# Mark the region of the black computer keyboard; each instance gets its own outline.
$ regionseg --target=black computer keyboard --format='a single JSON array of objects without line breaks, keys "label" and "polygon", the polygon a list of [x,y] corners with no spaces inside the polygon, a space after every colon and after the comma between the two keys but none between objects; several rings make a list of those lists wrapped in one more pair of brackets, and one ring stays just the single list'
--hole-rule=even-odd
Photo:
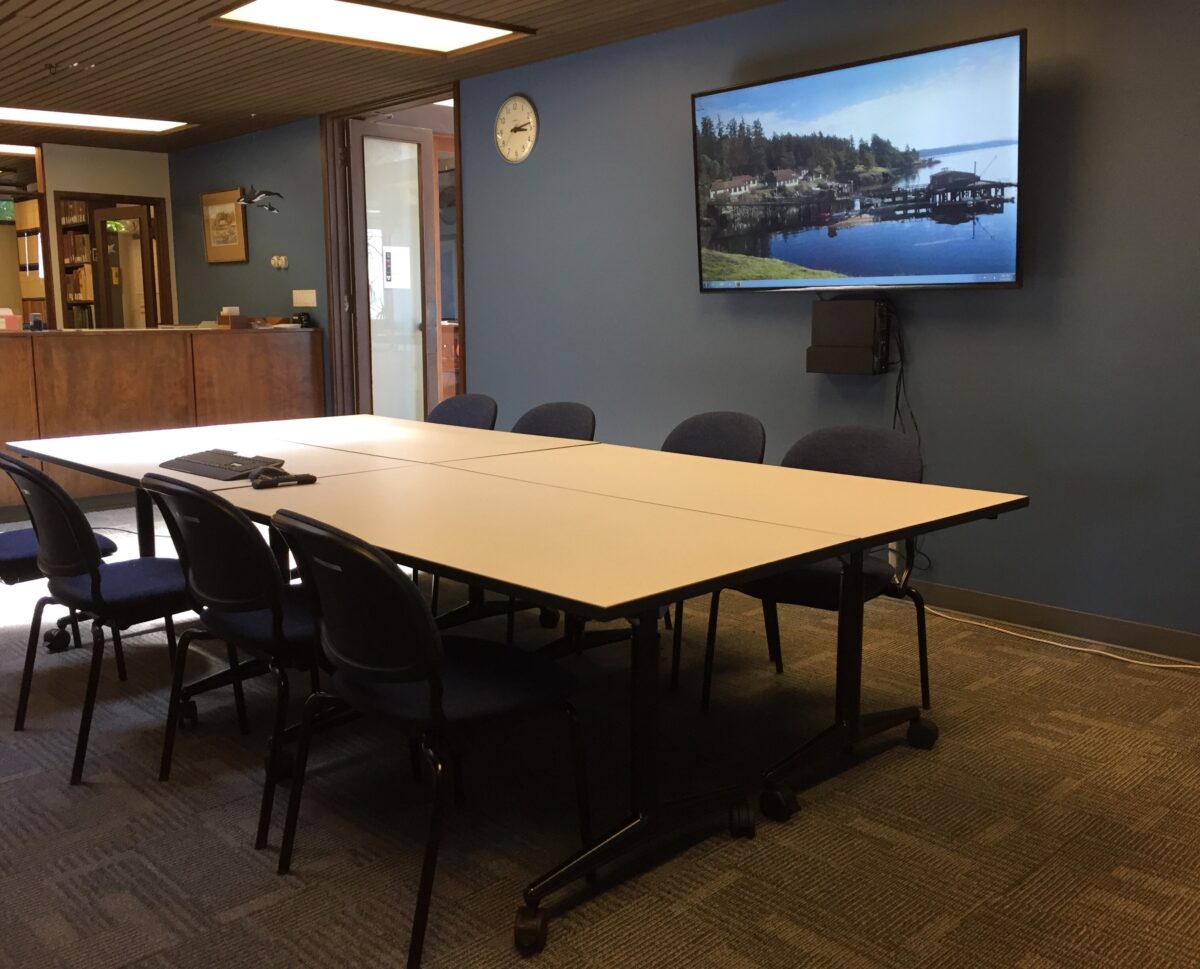
[{"label": "black computer keyboard", "polygon": [[234,480],[246,477],[254,471],[266,467],[282,467],[284,460],[269,457],[240,455],[231,451],[219,449],[213,449],[175,458],[161,463],[160,468],[179,471],[220,480]]}]

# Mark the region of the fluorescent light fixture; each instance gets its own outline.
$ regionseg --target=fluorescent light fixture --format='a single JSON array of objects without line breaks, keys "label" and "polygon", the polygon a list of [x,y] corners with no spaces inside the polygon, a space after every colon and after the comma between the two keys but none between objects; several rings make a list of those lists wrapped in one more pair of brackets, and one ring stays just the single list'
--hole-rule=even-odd
[{"label": "fluorescent light fixture", "polygon": [[161,133],[185,126],[186,122],[170,121],[114,116],[9,107],[0,107],[0,121],[15,123],[142,133]]},{"label": "fluorescent light fixture", "polygon": [[453,108],[455,103],[453,98],[449,98],[451,99],[447,99],[434,102],[435,106],[440,106]]},{"label": "fluorescent light fixture", "polygon": [[0,155],[13,156],[36,156],[38,150],[35,146],[30,146],[10,144],[0,144]]},{"label": "fluorescent light fixture", "polygon": [[224,25],[355,45],[443,54],[474,49],[533,32],[505,25],[425,14],[388,5],[340,0],[251,0],[219,15],[215,23]]}]

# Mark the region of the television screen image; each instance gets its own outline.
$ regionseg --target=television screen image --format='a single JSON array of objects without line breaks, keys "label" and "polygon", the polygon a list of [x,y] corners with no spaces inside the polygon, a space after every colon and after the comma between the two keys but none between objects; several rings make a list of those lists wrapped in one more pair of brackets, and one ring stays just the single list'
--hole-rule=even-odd
[{"label": "television screen image", "polygon": [[1019,284],[1017,241],[1019,126],[1025,34],[1018,33],[693,96],[696,191],[702,291],[760,289],[886,289],[903,287],[1010,286]]}]

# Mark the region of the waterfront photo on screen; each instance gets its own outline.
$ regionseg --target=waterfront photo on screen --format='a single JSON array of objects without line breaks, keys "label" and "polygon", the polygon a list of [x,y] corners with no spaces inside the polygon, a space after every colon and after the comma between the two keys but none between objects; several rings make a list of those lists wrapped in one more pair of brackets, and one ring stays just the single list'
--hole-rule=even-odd
[{"label": "waterfront photo on screen", "polygon": [[1018,138],[1022,35],[1013,35],[695,97],[695,160],[702,287],[707,289],[984,284],[1016,281]]}]

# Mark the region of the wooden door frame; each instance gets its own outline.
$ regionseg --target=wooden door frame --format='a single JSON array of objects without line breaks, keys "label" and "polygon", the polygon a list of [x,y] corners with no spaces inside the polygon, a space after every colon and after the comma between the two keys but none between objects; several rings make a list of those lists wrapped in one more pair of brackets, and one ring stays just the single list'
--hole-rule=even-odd
[{"label": "wooden door frame", "polygon": [[[100,288],[104,295],[103,306],[110,311],[112,293],[111,266],[107,265],[103,245],[104,231],[101,223],[111,218],[121,218],[116,214],[126,210],[131,210],[137,213],[136,217],[143,223],[144,229],[140,241],[142,264],[144,310],[146,319],[145,329],[159,327],[159,306],[163,301],[158,282],[155,277],[153,249],[154,236],[156,229],[152,215],[152,205],[140,204],[119,204],[104,208],[97,207],[92,210],[92,229],[97,245],[96,275],[102,277]],[[122,329],[137,329],[128,325],[126,320]]]},{"label": "wooden door frame", "polygon": [[[333,414],[349,414],[369,411],[371,405],[369,371],[359,359],[355,341],[355,307],[356,297],[352,259],[351,204],[348,178],[350,159],[349,123],[351,119],[393,108],[394,104],[363,105],[349,112],[321,116],[321,128],[326,236],[326,278],[329,297],[328,342],[330,407]],[[464,350],[463,375],[464,389],[467,385],[465,353],[467,334],[464,259],[460,86],[456,80],[452,86],[456,167],[456,229],[457,233],[459,334]],[[444,95],[445,89],[440,87],[433,95]],[[412,103],[429,103],[426,97]]]}]

